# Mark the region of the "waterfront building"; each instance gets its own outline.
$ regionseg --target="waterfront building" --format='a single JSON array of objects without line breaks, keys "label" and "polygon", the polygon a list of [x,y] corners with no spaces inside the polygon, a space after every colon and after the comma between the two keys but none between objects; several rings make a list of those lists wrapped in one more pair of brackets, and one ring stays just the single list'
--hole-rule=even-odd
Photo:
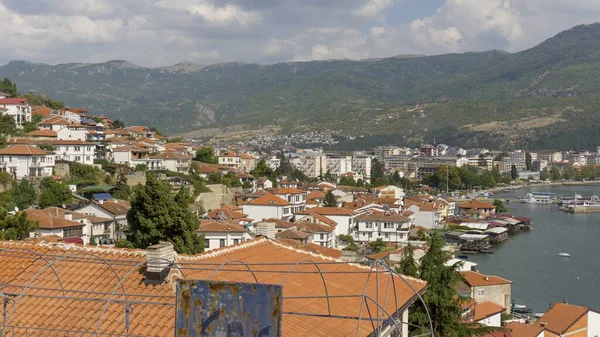
[{"label": "waterfront building", "polygon": [[462,271],[460,272],[463,277],[463,282],[458,287],[458,292],[477,301],[489,301],[503,307],[507,313],[510,313],[511,303],[511,297],[512,281],[497,276],[487,275],[472,271]]}]

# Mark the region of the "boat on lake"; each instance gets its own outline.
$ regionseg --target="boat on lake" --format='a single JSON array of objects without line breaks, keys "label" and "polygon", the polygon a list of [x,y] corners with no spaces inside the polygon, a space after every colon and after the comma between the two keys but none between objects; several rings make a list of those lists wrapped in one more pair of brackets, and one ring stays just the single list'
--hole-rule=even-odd
[{"label": "boat on lake", "polygon": [[559,253],[558,255],[561,257],[571,257],[569,253]]},{"label": "boat on lake", "polygon": [[519,199],[521,203],[536,204],[549,204],[557,202],[557,197],[555,193],[541,192],[533,192],[531,193],[527,193],[526,196]]}]

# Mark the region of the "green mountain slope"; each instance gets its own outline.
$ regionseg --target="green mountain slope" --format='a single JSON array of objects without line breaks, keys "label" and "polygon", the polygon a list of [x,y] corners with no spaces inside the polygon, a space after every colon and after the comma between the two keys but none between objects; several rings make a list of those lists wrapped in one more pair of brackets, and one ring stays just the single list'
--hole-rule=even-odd
[{"label": "green mountain slope", "polygon": [[85,106],[94,112],[124,119],[127,123],[155,125],[173,134],[199,130],[263,130],[268,127],[279,132],[291,132],[301,130],[326,130],[339,135],[357,137],[346,146],[366,146],[372,143],[417,143],[434,140],[476,146],[500,147],[514,146],[560,148],[595,146],[599,141],[594,126],[600,118],[600,24],[578,26],[563,32],[533,48],[513,54],[500,51],[357,61],[341,60],[267,65],[228,63],[206,66],[176,66],[156,69],[139,67],[125,61],[112,61],[100,64],[64,64],[54,66],[15,61],[0,67],[0,76],[15,80],[21,90],[33,90],[76,106]]}]

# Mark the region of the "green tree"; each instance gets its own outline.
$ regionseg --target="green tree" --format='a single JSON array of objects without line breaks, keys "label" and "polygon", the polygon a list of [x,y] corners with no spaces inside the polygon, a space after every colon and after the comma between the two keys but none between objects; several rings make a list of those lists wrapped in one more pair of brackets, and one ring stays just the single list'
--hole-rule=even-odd
[{"label": "green tree", "polygon": [[383,164],[379,162],[380,161],[376,158],[375,157],[372,161],[371,166],[371,183],[377,186],[381,186],[387,184],[387,181],[380,185],[378,184],[381,183],[385,177]]},{"label": "green tree", "polygon": [[460,188],[462,184],[460,173],[457,167],[453,166],[444,165],[440,165],[437,170],[435,174],[437,178],[438,183],[437,187],[445,191],[447,186],[446,182],[448,179],[448,188],[451,190],[455,190]]},{"label": "green tree", "polygon": [[493,204],[496,208],[496,212],[499,213],[504,213],[508,212],[508,210],[505,206],[503,200],[499,199],[495,199]]},{"label": "green tree", "polygon": [[40,187],[39,204],[43,208],[54,206],[59,206],[66,203],[70,202],[72,199],[72,193],[68,185],[55,181],[50,178],[44,178],[41,183]]},{"label": "green tree", "polygon": [[526,152],[526,159],[525,163],[526,165],[526,170],[529,171],[533,171],[533,166],[532,157],[530,153],[531,152]]},{"label": "green tree", "polygon": [[401,181],[401,178],[398,171],[396,169],[392,175],[391,180],[393,181],[393,185],[399,185]]},{"label": "green tree", "polygon": [[218,160],[217,156],[216,156],[213,148],[209,146],[204,146],[197,150],[196,153],[194,160],[209,164],[215,164],[219,161]]},{"label": "green tree", "polygon": [[510,154],[508,152],[504,151],[500,153],[494,158],[494,161],[502,161],[503,158],[510,157]]},{"label": "green tree", "polygon": [[478,171],[475,167],[469,166],[465,166],[463,167],[457,168],[463,186],[469,189],[474,186],[481,185],[481,180]]},{"label": "green tree", "polygon": [[576,173],[574,167],[570,165],[567,165],[564,169],[562,173],[562,177],[567,180],[569,180],[573,179],[576,175]]},{"label": "green tree", "polygon": [[330,170],[327,170],[325,174],[323,176],[323,180],[329,182],[333,182],[335,179],[331,173]]},{"label": "green tree", "polygon": [[122,120],[118,119],[116,119],[112,122],[111,127],[113,129],[125,128],[125,125]]},{"label": "green tree", "polygon": [[153,173],[148,173],[146,185],[138,185],[134,187],[134,196],[131,202],[131,208],[127,215],[128,222],[130,226],[127,235],[127,240],[137,248],[144,248],[162,241],[170,241],[178,253],[195,254],[204,251],[204,239],[196,232],[199,227],[199,219],[188,210],[189,194],[186,189],[174,196],[169,185],[156,177]]},{"label": "green tree", "polygon": [[115,199],[129,200],[131,196],[132,192],[131,188],[127,183],[127,179],[124,175],[120,175],[119,179],[115,185],[116,189],[115,193],[113,195]]},{"label": "green tree", "polygon": [[382,251],[382,249],[386,246],[385,243],[382,238],[378,238],[377,240],[369,242],[369,246],[373,251],[374,253],[378,253]]},{"label": "green tree", "polygon": [[12,196],[14,204],[20,209],[25,209],[32,205],[36,202],[37,197],[35,188],[28,179],[23,179],[18,183],[13,181],[12,190]]},{"label": "green tree", "polygon": [[182,138],[180,137],[172,137],[167,139],[167,143],[179,143],[183,142]]},{"label": "green tree", "polygon": [[13,117],[13,116],[7,114],[4,114],[0,115],[0,134],[4,136],[7,135],[15,135],[17,131],[15,125],[15,121]]},{"label": "green tree", "polygon": [[0,209],[0,218],[3,218],[0,222],[0,240],[22,240],[28,237],[30,232],[35,231],[39,227],[37,222],[32,221],[27,218],[27,213],[23,212],[20,212],[15,215],[8,215],[8,212],[4,209]]},{"label": "green tree", "polygon": [[487,168],[487,161],[484,154],[482,153],[480,153],[478,159],[478,166],[482,168]]},{"label": "green tree", "polygon": [[15,83],[13,83],[10,79],[5,77],[0,83],[0,92],[2,92],[6,93],[11,97],[17,97],[18,95],[17,87]]},{"label": "green tree", "polygon": [[339,185],[346,186],[354,186],[356,185],[356,181],[351,177],[344,176],[340,178]]},{"label": "green tree", "polygon": [[157,127],[153,126],[149,128],[150,131],[155,133],[156,135],[163,136],[163,134]]},{"label": "green tree", "polygon": [[512,180],[516,180],[518,177],[519,176],[518,173],[516,166],[513,164],[511,165],[510,176]]},{"label": "green tree", "polygon": [[482,174],[480,179],[480,183],[481,187],[485,189],[490,188],[496,186],[496,181],[492,172],[488,170],[485,170]]},{"label": "green tree", "polygon": [[323,201],[323,206],[326,207],[338,207],[338,202],[335,196],[332,192],[331,190],[326,193],[324,198]]},{"label": "green tree", "polygon": [[5,188],[10,184],[12,183],[13,179],[12,180],[12,175],[9,173],[4,171],[0,171],[0,185]]},{"label": "green tree", "polygon": [[[437,231],[431,238],[431,243],[427,252],[420,261],[419,272],[419,278],[428,282],[427,291],[423,294],[423,299],[430,313],[434,336],[451,336],[464,337],[477,336],[498,330],[494,328],[490,328],[475,324],[470,325],[462,323],[462,313],[461,302],[465,300],[458,295],[455,286],[462,280],[462,276],[457,270],[461,263],[450,266],[444,265],[448,258],[448,254],[442,250],[444,243]],[[415,303],[413,311],[409,318],[410,323],[423,327],[429,327],[429,322],[424,305],[420,301]],[[425,332],[423,329],[411,327],[411,334],[421,334]]]},{"label": "green tree", "polygon": [[543,182],[544,181],[550,180],[550,175],[547,168],[544,168],[540,173],[540,178]]},{"label": "green tree", "polygon": [[359,187],[364,187],[364,183],[363,179],[361,179],[359,178],[356,182],[356,186]]},{"label": "green tree", "polygon": [[552,182],[553,181],[557,181],[561,179],[563,177],[559,168],[555,166],[552,166],[550,170],[550,174]]},{"label": "green tree", "polygon": [[400,274],[417,278],[419,275],[418,267],[414,258],[414,250],[413,245],[409,244],[404,248],[401,259],[398,264],[396,268],[396,272],[400,273]]},{"label": "green tree", "polygon": [[255,168],[249,172],[256,178],[259,178],[265,176],[269,176],[271,172],[271,171],[266,164],[266,162],[263,158],[257,164]]}]

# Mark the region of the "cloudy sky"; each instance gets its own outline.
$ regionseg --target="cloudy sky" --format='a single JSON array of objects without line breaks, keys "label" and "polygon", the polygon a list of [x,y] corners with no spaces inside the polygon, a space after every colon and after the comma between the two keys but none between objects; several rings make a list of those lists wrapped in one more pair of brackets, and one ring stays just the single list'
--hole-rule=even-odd
[{"label": "cloudy sky", "polygon": [[531,47],[560,31],[576,25],[600,20],[600,0],[214,0],[0,0],[0,17],[2,21],[0,32],[0,65],[15,59],[54,64],[69,62],[100,62],[116,59],[124,59],[143,66],[170,65],[184,60],[203,63],[234,61],[267,63],[345,58],[358,59],[406,54],[434,54],[495,49],[517,51]]}]

